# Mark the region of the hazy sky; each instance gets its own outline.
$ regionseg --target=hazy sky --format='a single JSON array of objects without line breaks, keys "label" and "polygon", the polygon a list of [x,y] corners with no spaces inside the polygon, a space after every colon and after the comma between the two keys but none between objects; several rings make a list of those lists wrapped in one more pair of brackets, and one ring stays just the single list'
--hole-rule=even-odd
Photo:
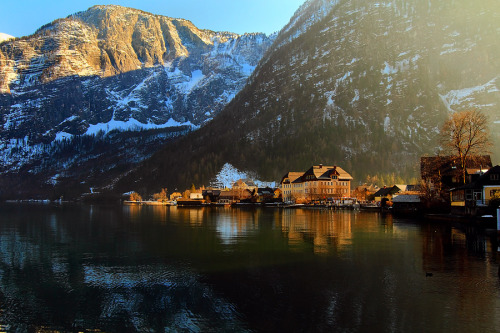
[{"label": "hazy sky", "polygon": [[33,34],[38,28],[59,18],[63,18],[76,12],[83,11],[96,4],[114,4],[138,9],[155,14],[190,20],[196,26],[201,29],[210,29],[216,31],[228,31],[241,34],[247,32],[262,32],[269,34],[279,30],[288,23],[295,11],[303,4],[306,0],[117,0],[113,2],[99,2],[99,0],[79,0],[75,1],[61,0],[1,0],[0,9],[0,32],[19,37]]}]

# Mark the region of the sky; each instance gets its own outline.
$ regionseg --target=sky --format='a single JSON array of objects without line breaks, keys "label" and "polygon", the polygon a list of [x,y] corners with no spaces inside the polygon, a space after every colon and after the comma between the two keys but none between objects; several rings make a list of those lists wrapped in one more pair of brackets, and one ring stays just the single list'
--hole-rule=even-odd
[{"label": "sky", "polygon": [[200,29],[208,29],[216,31],[227,31],[242,34],[248,32],[263,32],[269,34],[278,31],[288,23],[295,12],[306,0],[116,0],[112,2],[99,2],[100,0],[80,0],[76,1],[60,0],[2,0],[0,7],[0,33],[5,33],[17,37],[32,35],[38,28],[59,18],[64,18],[77,12],[84,11],[94,5],[114,4],[138,9],[155,14],[176,18],[181,18],[189,20]]}]

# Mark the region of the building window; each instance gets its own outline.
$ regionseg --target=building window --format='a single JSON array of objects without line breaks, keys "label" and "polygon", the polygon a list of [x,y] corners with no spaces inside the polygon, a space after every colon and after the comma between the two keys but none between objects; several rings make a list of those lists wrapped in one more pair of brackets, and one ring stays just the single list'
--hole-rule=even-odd
[{"label": "building window", "polygon": [[466,190],[466,197],[465,195],[466,200],[472,200],[472,191],[470,190]]},{"label": "building window", "polygon": [[453,191],[452,194],[452,201],[458,202],[460,201],[464,201],[464,194],[463,190],[459,191]]},{"label": "building window", "polygon": [[500,175],[498,174],[491,174],[490,176],[490,180],[500,180]]}]

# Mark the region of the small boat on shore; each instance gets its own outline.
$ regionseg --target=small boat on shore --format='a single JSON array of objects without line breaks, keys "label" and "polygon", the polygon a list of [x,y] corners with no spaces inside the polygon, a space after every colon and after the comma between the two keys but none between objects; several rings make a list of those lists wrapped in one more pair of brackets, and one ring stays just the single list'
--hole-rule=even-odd
[{"label": "small boat on shore", "polygon": [[379,206],[375,203],[363,203],[359,204],[359,209],[362,210],[380,210],[380,206]]}]

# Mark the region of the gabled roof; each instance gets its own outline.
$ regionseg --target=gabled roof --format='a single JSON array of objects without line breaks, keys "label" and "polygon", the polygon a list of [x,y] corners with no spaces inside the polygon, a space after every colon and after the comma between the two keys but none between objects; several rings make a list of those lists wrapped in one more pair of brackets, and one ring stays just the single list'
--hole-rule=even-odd
[{"label": "gabled roof", "polygon": [[220,192],[220,196],[223,197],[232,197],[247,196],[252,196],[252,191],[251,191],[248,189],[230,189],[228,190],[223,190]]},{"label": "gabled roof", "polygon": [[315,177],[315,180],[330,180],[333,174],[342,180],[353,180],[352,176],[340,167],[336,166],[325,166],[321,165],[313,166],[308,170],[304,173],[303,177],[306,176],[311,175]]},{"label": "gabled roof", "polygon": [[289,179],[289,183],[292,183],[299,178],[305,173],[303,172],[289,172],[283,176],[280,183],[283,184],[285,179]]},{"label": "gabled roof", "polygon": [[396,185],[391,187],[386,187],[382,188],[373,195],[376,197],[381,197],[397,193],[401,191],[401,189],[397,186]]},{"label": "gabled roof", "polygon": [[216,195],[214,196],[220,195],[221,191],[222,190],[216,189],[209,189],[207,190],[202,190],[203,195]]},{"label": "gabled roof", "polygon": [[401,193],[402,192],[408,191],[407,190],[408,185],[400,184],[395,184],[397,185],[393,185],[400,189]]},{"label": "gabled roof", "polygon": [[[467,189],[479,189],[484,187],[485,186],[497,185],[500,186],[500,165],[496,165],[488,170],[487,172],[482,175],[475,181],[469,184],[452,189],[452,191],[454,190]],[[499,175],[496,177],[490,177],[493,175]]]},{"label": "gabled roof", "polygon": [[399,195],[395,197],[394,197],[392,201],[395,203],[417,203],[421,202],[420,197],[421,196],[417,195],[403,194],[404,195]]},{"label": "gabled roof", "polygon": [[257,193],[260,195],[272,195],[270,194],[274,195],[274,190],[272,188],[268,187],[264,188],[258,188]]},{"label": "gabled roof", "polygon": [[479,176],[483,174],[489,170],[491,168],[466,168],[466,171],[468,175],[479,175]]},{"label": "gabled roof", "polygon": [[240,179],[233,183],[232,187],[257,187],[253,180],[249,179]]},{"label": "gabled roof", "polygon": [[[431,156],[429,157],[421,157],[421,177],[424,179],[428,179],[434,177],[438,171],[442,174],[454,173],[460,164],[458,157],[454,156]],[[491,157],[488,155],[480,155],[478,156],[473,156],[467,161],[466,168],[469,169],[487,169],[492,167]]]},{"label": "gabled roof", "polygon": [[[339,180],[351,180],[354,178],[352,176],[340,167],[336,166],[324,166],[320,164],[320,165],[313,166],[305,172],[289,172],[282,177],[281,184],[288,183],[301,183],[310,180],[314,181],[319,180],[331,180],[333,175],[337,176]],[[312,179],[308,179],[309,175]],[[287,183],[284,179],[288,179]]]},{"label": "gabled roof", "polygon": [[420,191],[420,185],[413,185],[399,184],[393,185],[397,187],[402,191],[400,192],[405,192]]}]

